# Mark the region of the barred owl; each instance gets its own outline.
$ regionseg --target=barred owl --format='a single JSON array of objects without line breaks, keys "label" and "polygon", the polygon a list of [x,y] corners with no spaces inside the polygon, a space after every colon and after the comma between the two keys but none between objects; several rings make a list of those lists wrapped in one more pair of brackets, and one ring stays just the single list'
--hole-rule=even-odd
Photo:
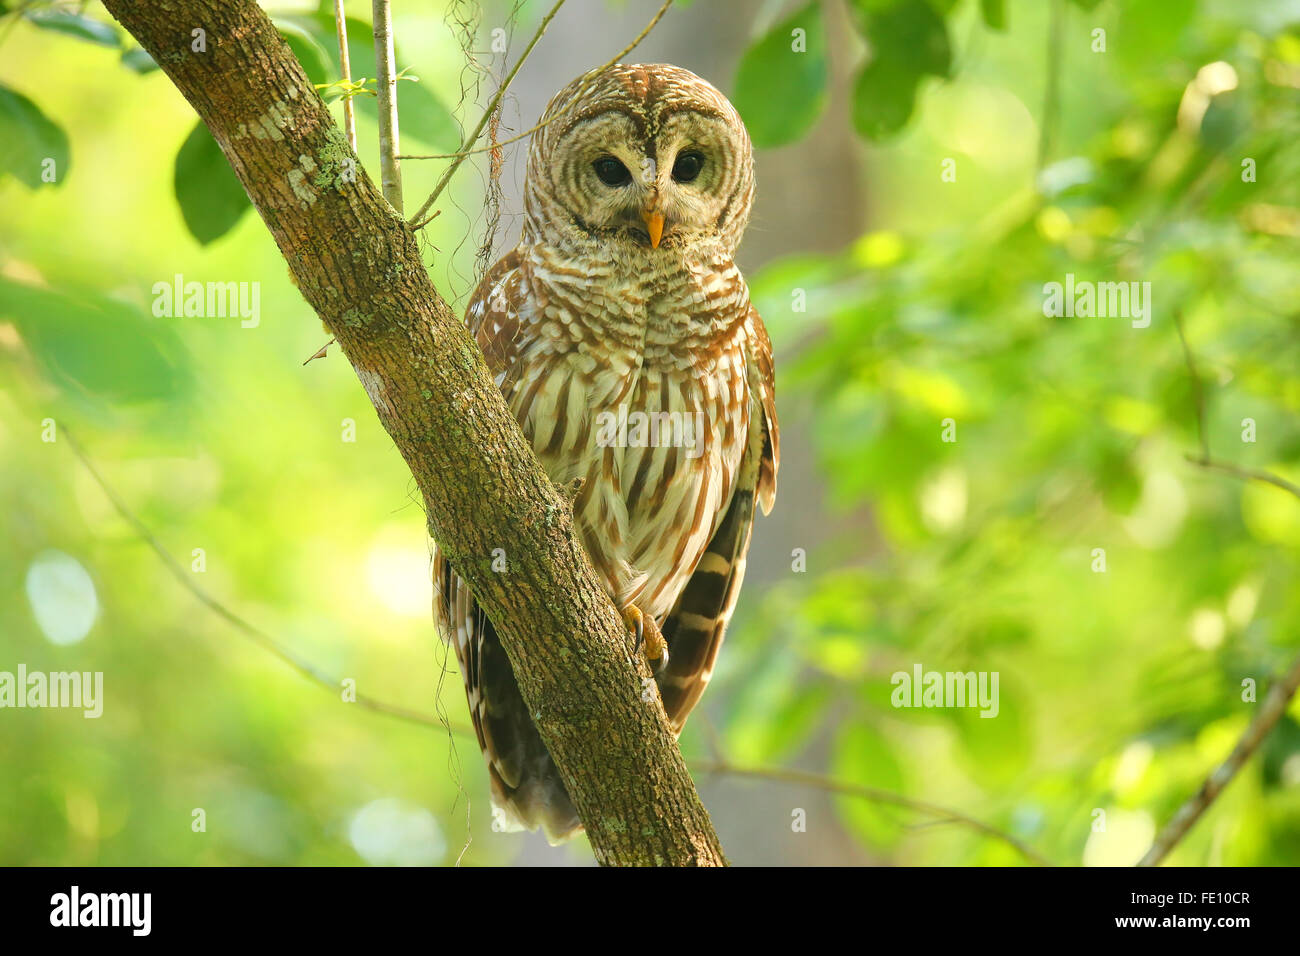
[{"label": "barred owl", "polygon": [[[733,257],[749,216],[754,188],[751,144],[739,114],[719,91],[698,76],[671,65],[621,65],[580,77],[554,96],[531,143],[526,172],[524,221],[520,243],[485,275],[468,306],[467,321],[509,406],[552,480],[561,487],[583,479],[573,503],[577,533],[650,662],[672,727],[678,734],[709,680],[741,585],[756,501],[767,514],[775,496],[779,448],[770,342]],[[487,763],[496,817],[510,829],[542,827],[553,844],[571,835],[581,826],[551,758],[534,727],[495,629],[444,555],[434,552],[435,613],[459,660],[474,726]]]}]

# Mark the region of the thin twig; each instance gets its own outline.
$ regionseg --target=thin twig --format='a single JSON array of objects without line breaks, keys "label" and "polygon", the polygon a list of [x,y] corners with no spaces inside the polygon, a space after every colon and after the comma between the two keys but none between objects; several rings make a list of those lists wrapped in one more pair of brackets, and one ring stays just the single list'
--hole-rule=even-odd
[{"label": "thin twig", "polygon": [[460,150],[451,156],[456,160],[447,168],[428,198],[411,219],[411,223],[419,222],[445,188],[451,178],[470,153],[466,150],[479,138],[495,112],[518,72],[540,40],[552,20],[566,0],[558,0],[543,18],[528,44],[510,71],[505,77],[478,122],[462,143]]},{"label": "thin twig", "polygon": [[[82,464],[122,518],[132,527],[138,537],[151,548],[174,578],[206,607],[225,620],[257,645],[275,656],[305,677],[334,695],[338,695],[342,685],[319,670],[310,662],[294,653],[278,641],[232,611],[197,585],[190,573],[167,551],[150,530],[101,475],[81,445],[65,425],[60,425],[62,435]],[[365,709],[425,726],[448,729],[448,725],[430,715],[387,703],[358,692],[355,696],[355,703]],[[458,733],[473,733],[470,729],[452,724],[449,729]]]},{"label": "thin twig", "polygon": [[1137,865],[1141,867],[1157,866],[1166,857],[1190,830],[1251,757],[1279,720],[1300,686],[1300,655],[1283,675],[1275,680],[1257,714],[1228,757],[1206,780],[1194,796],[1184,803],[1156,837],[1151,847]]},{"label": "thin twig", "polygon": [[440,215],[443,210],[439,209],[435,210],[423,219],[411,226],[412,231],[418,231],[426,226]]},{"label": "thin twig", "polygon": [[[495,101],[502,95],[520,64],[516,64],[515,70],[510,74],[471,135],[464,142],[459,152],[448,154],[404,155],[403,159],[450,159],[454,160],[418,213],[412,220],[416,220],[435,202],[456,170],[467,157],[479,153],[489,152],[522,140],[534,134],[560,117],[566,110],[560,110],[548,119],[513,137],[481,148],[469,148],[478,138],[495,108]],[[622,50],[613,58],[590,73],[576,96],[570,100],[570,105],[578,100],[596,78],[618,62],[642,42],[668,10],[674,0],[666,0],[643,30]],[[524,54],[525,58],[540,35],[540,31]]]},{"label": "thin twig", "polygon": [[1247,468],[1212,458],[1206,459],[1188,455],[1187,460],[1202,468],[1227,474],[1243,480],[1267,483],[1300,498],[1300,486],[1266,470]]},{"label": "thin twig", "polygon": [[377,87],[379,110],[379,138],[382,190],[385,198],[400,215],[403,211],[403,205],[400,163],[398,158],[400,137],[397,101],[397,78],[390,5],[389,0],[373,0],[372,7],[373,34],[377,68]]},{"label": "thin twig", "polygon": [[1011,846],[1027,859],[1039,866],[1053,866],[1050,861],[1015,836],[962,812],[876,788],[840,781],[825,775],[792,769],[745,767],[734,765],[724,760],[692,762],[691,767],[700,772],[715,773],[739,777],[768,780],[809,787],[909,809],[936,817],[942,822],[959,823]]},{"label": "thin twig", "polygon": [[[334,0],[334,11],[341,68],[342,83],[350,85],[351,81],[349,51],[346,30],[346,16],[344,8],[344,0]],[[350,146],[355,155],[357,147],[354,104],[351,96],[344,96],[343,101],[344,123],[345,132]]]}]

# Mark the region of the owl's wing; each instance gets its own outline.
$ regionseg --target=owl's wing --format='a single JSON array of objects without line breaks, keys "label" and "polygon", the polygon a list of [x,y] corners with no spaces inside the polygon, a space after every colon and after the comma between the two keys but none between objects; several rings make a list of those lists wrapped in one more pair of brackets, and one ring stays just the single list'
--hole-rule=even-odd
[{"label": "owl's wing", "polygon": [[777,474],[780,458],[780,439],[775,400],[775,373],[771,344],[765,327],[757,311],[750,306],[750,356],[752,361],[748,363],[751,394],[757,390],[763,418],[763,445],[759,462],[758,499],[764,515],[769,514],[773,506],[777,488]]},{"label": "owl's wing", "polygon": [[[510,663],[493,625],[439,547],[434,550],[435,617],[445,640],[453,644],[461,666],[470,715],[488,767],[493,803],[504,812],[504,829],[535,829],[541,825],[552,844],[567,838],[581,825],[551,758],[537,732],[517,686]],[[471,299],[467,312],[469,326],[503,392],[508,398],[517,380],[518,305],[523,295],[518,256],[511,252],[487,273]]]},{"label": "owl's wing", "polygon": [[658,681],[667,715],[675,733],[680,733],[687,718],[706,688],[742,585],[753,522],[755,498],[766,515],[774,504],[779,458],[779,430],[775,409],[775,381],[770,341],[758,312],[751,307],[747,323],[746,369],[750,407],[748,440],[727,510],[676,603],[660,627],[669,648],[669,665]]}]

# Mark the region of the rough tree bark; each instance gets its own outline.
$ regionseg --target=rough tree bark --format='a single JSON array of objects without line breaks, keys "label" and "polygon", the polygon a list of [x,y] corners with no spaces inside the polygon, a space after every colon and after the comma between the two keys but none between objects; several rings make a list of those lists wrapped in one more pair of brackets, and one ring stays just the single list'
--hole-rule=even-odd
[{"label": "rough tree bark", "polygon": [[[431,531],[497,626],[535,721],[566,783],[599,862],[609,865],[723,865],[723,852],[656,698],[642,701],[646,665],[632,655],[628,636],[574,532],[570,503],[549,481],[505,406],[474,342],[430,282],[413,234],[359,167],[345,137],[266,15],[251,0],[104,0],[106,8],[154,58],[212,132],[273,236],[306,299],[336,337],[422,492]],[[495,547],[507,553],[508,573],[490,570]],[[206,52],[194,52],[192,30],[205,30]]]}]

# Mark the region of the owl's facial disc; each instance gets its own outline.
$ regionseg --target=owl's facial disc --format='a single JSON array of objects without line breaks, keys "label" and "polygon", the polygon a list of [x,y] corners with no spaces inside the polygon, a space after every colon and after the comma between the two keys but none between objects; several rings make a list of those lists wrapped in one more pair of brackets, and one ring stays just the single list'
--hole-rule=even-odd
[{"label": "owl's facial disc", "polygon": [[[723,115],[686,109],[668,114],[649,124],[616,108],[580,121],[567,131],[555,153],[557,163],[550,172],[560,204],[582,231],[649,250],[681,248],[706,239],[716,239],[731,230],[731,197],[741,186],[738,172],[747,160],[748,143],[737,144]],[[742,161],[737,159],[738,145],[746,150]]]}]

